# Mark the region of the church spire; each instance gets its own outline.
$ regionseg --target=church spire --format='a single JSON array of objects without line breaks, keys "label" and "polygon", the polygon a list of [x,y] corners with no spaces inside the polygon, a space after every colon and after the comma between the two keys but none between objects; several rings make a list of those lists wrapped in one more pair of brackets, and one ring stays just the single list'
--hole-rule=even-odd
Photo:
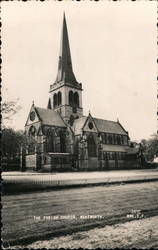
[{"label": "church spire", "polygon": [[47,107],[59,112],[64,120],[68,122],[69,121],[73,119],[71,119],[72,115],[74,118],[81,117],[83,116],[82,99],[82,83],[77,82],[77,81],[73,72],[72,65],[70,49],[68,35],[65,13],[64,12],[63,20],[62,33],[60,49],[59,57],[58,70],[56,81],[52,84],[50,86],[50,100]]},{"label": "church spire", "polygon": [[61,81],[65,83],[70,83],[68,84],[74,85],[78,84],[75,77],[73,72],[72,65],[70,49],[68,35],[67,26],[66,21],[65,14],[64,12],[63,21],[62,33],[60,49],[58,66],[58,70],[57,77],[55,83],[61,82]]}]

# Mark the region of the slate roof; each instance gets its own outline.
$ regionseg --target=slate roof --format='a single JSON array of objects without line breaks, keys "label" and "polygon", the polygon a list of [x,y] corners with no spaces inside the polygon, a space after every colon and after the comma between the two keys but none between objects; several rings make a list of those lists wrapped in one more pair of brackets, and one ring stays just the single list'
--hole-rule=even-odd
[{"label": "slate roof", "polygon": [[100,133],[101,132],[112,133],[116,134],[127,135],[127,131],[126,133],[125,131],[119,123],[117,122],[106,120],[95,118],[93,118],[94,121]]},{"label": "slate roof", "polygon": [[81,134],[82,130],[83,127],[87,118],[86,116],[81,116],[83,117],[74,120],[74,123],[72,127],[73,130],[75,135],[77,135]]},{"label": "slate roof", "polygon": [[43,124],[43,125],[47,125],[61,127],[66,127],[66,126],[58,112],[55,111],[50,109],[46,109],[38,107],[35,107],[35,109],[37,112]]},{"label": "slate roof", "polygon": [[[113,133],[116,134],[127,135],[127,133],[122,127],[120,124],[120,123],[112,121],[106,120],[95,118],[93,118],[95,124],[99,132]],[[76,135],[80,134],[85,123],[87,118],[88,117],[84,116],[75,120],[73,126],[73,130],[75,134]]]},{"label": "slate roof", "polygon": [[[49,109],[42,108],[38,107],[34,107],[37,112],[44,126],[45,125],[61,127],[66,127],[66,125],[62,119],[59,113],[53,110]],[[111,121],[95,118],[93,118],[94,121],[97,128],[99,132],[113,133],[118,134],[127,135],[127,133],[118,122]],[[77,135],[81,134],[82,130],[83,127],[87,119],[87,116],[82,116],[82,117],[75,120],[73,126],[72,125],[72,130],[73,130],[75,135]]]}]

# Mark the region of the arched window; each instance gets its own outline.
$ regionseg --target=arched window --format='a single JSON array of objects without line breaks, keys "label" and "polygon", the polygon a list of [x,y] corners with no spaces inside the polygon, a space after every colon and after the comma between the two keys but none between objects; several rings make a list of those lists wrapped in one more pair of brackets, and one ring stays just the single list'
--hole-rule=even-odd
[{"label": "arched window", "polygon": [[128,143],[128,141],[127,136],[123,136],[124,141],[124,145],[127,145]]},{"label": "arched window", "polygon": [[69,105],[72,106],[73,106],[73,92],[71,90],[69,93]]},{"label": "arched window", "polygon": [[31,126],[29,130],[29,136],[33,136],[33,138],[36,134],[36,128],[33,126]]},{"label": "arched window", "polygon": [[120,137],[121,145],[123,145],[123,136],[121,135]]},{"label": "arched window", "polygon": [[65,146],[66,148],[65,139],[65,133],[62,131],[60,131],[59,135],[60,133],[60,152],[63,153],[65,152]]},{"label": "arched window", "polygon": [[62,96],[60,90],[58,93],[58,99],[57,97],[58,102],[58,105],[61,105],[62,103]]},{"label": "arched window", "polygon": [[112,144],[114,144],[114,134],[111,135],[112,139]]},{"label": "arched window", "polygon": [[36,145],[35,141],[36,129],[34,126],[31,126],[29,130],[29,138],[28,149],[28,153],[33,154],[35,153],[35,143]]},{"label": "arched window", "polygon": [[47,131],[46,142],[46,151],[49,152],[54,152],[54,136],[53,131],[49,130]]},{"label": "arched window", "polygon": [[120,136],[118,134],[117,139],[117,144],[120,145],[121,144],[120,141]]},{"label": "arched window", "polygon": [[78,108],[79,106],[79,96],[77,92],[75,92],[74,95],[74,103]]},{"label": "arched window", "polygon": [[116,157],[116,156],[115,152],[112,152],[112,157],[114,161]]},{"label": "arched window", "polygon": [[107,143],[107,135],[108,134],[104,133],[104,139],[106,145]]},{"label": "arched window", "polygon": [[105,144],[105,142],[104,133],[101,133],[101,135],[102,143]]},{"label": "arched window", "polygon": [[107,160],[110,160],[110,154],[111,153],[107,152]]},{"label": "arched window", "polygon": [[96,157],[96,144],[94,140],[93,136],[89,136],[87,141],[88,145],[88,156],[91,157]]},{"label": "arched window", "polygon": [[114,143],[116,146],[117,142],[117,136],[118,135],[114,134]]},{"label": "arched window", "polygon": [[53,103],[54,109],[57,105],[57,94],[55,92],[53,99]]},{"label": "arched window", "polygon": [[112,136],[113,135],[109,134],[109,139],[108,137],[109,141],[109,144],[112,144]]}]

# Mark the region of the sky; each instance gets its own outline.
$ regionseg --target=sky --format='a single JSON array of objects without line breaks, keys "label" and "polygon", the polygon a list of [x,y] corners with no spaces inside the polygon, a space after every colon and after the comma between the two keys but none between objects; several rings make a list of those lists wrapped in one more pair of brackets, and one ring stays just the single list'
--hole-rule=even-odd
[{"label": "sky", "polygon": [[156,98],[157,94],[156,77],[156,20],[157,16],[156,11],[156,1],[149,1],[141,0],[133,2],[124,0],[115,2],[104,0],[98,2],[86,0],[78,2],[69,0],[61,1],[50,0],[45,2],[35,1],[22,2],[20,1],[5,1],[1,3],[2,13],[2,73],[3,89],[8,89],[7,92],[3,91],[3,100],[11,100],[19,98],[19,103],[22,107],[18,114],[14,116],[10,126],[16,129],[23,129],[26,122],[33,100],[36,106],[47,108],[49,94],[49,87],[56,80],[63,16],[63,12],[65,11],[69,37],[73,69],[77,80],[82,83],[83,89],[83,95],[82,93],[84,115],[88,115],[89,110],[93,117],[116,121],[118,117],[120,122],[129,133],[131,140],[135,140],[148,139],[152,134],[156,132]]}]

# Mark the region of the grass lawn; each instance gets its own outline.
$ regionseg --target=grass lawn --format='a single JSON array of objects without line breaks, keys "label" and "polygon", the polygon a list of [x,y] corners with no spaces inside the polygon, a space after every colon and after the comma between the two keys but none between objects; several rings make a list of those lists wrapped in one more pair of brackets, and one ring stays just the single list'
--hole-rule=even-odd
[{"label": "grass lawn", "polygon": [[[92,229],[97,226],[102,226],[119,223],[132,220],[126,216],[134,209],[141,210],[145,217],[158,215],[158,197],[157,193],[158,189],[158,182],[150,182],[148,183],[132,184],[122,185],[90,187],[71,189],[66,189],[58,191],[41,192],[37,192],[26,194],[2,196],[2,202],[3,206],[2,213],[2,220],[3,226],[2,235],[4,243],[7,242],[10,244],[21,244],[24,240],[26,244],[35,240],[41,240],[53,235],[58,236],[61,234],[71,233],[76,231]],[[85,216],[86,215],[99,215],[101,218],[84,219],[79,216]],[[75,218],[65,219],[61,216],[66,216],[74,214]],[[51,216],[50,218],[45,219],[44,216]],[[53,216],[59,216],[55,220]]]}]

